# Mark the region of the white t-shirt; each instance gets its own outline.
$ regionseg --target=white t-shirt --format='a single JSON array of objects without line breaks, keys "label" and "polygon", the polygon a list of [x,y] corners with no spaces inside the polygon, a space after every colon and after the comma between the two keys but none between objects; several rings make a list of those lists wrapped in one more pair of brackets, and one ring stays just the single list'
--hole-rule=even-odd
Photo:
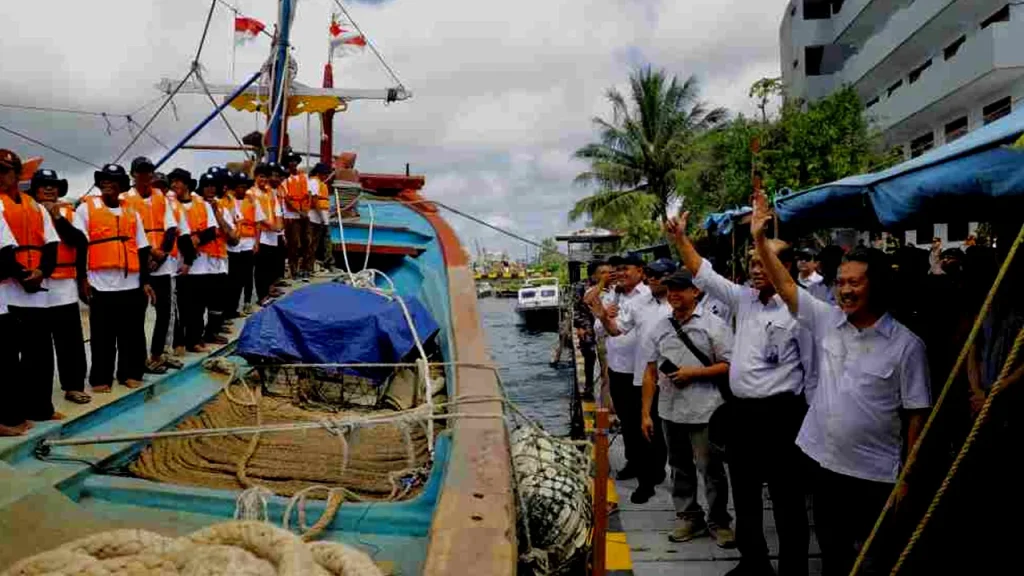
[{"label": "white t-shirt", "polygon": [[[189,272],[189,275],[228,274],[228,262],[227,258],[218,258],[199,252]],[[208,226],[216,227],[217,223],[212,206],[207,202],[196,197],[192,202],[203,202],[206,208]],[[222,210],[221,213],[225,221],[233,231],[234,226],[234,220],[230,212]]]},{"label": "white t-shirt", "polygon": [[[88,270],[87,275],[90,286],[94,289],[101,292],[109,292],[131,290],[140,288],[140,278],[139,273],[127,273],[122,270],[105,269],[103,270]],[[101,198],[90,198],[87,202],[83,202],[76,210],[74,226],[85,234],[89,240],[89,203],[103,204]],[[137,217],[136,238],[137,247],[141,249],[149,246],[141,217]],[[108,208],[116,216],[121,216],[123,212],[122,207]],[[140,266],[146,264],[140,261]]]},{"label": "white t-shirt", "polygon": [[[283,233],[279,231],[262,230],[260,233],[260,243],[269,246],[276,246],[279,244],[278,239]],[[275,195],[273,203],[272,204],[274,212],[273,216],[275,220],[279,220],[283,217],[283,213],[281,203]],[[273,195],[276,193],[272,190],[258,192],[260,195],[269,194]]]},{"label": "white t-shirt", "polygon": [[[7,224],[5,219],[0,215],[0,248],[5,248],[11,246],[17,246],[17,242]],[[0,315],[6,314],[8,312],[7,307],[7,301],[2,291],[0,291]]]},{"label": "white t-shirt", "polygon": [[[239,242],[234,246],[229,245],[227,249],[232,253],[239,253],[253,251],[256,239],[253,237],[246,237],[244,238],[239,238]],[[266,219],[259,201],[254,198],[255,212],[254,218],[256,223],[264,222]],[[241,220],[241,210],[242,200],[234,199],[234,211],[232,215],[233,222]]]},{"label": "white t-shirt", "polygon": [[[608,368],[613,371],[632,375],[635,369],[636,361],[637,344],[639,335],[637,331],[629,331],[617,336],[609,336],[606,340],[606,356]],[[616,303],[619,307],[619,316],[616,323],[621,323],[623,319],[631,314],[634,301],[640,302],[645,304],[651,300],[651,293],[649,288],[641,282],[628,294],[614,292],[607,298],[602,298],[606,307]],[[595,333],[599,338],[607,335],[601,320],[595,320]]]},{"label": "white t-shirt", "polygon": [[317,209],[319,197],[319,189],[321,182],[319,178],[309,178],[309,190],[311,198],[311,206],[308,212],[308,216],[311,223],[316,224],[325,224],[329,222],[329,216],[327,211]]},{"label": "white t-shirt", "polygon": [[[43,279],[41,286],[44,290],[33,293],[25,292],[20,283],[14,279],[8,279],[0,283],[0,299],[6,302],[6,306],[13,306],[29,308],[45,308],[50,306],[50,298],[49,294],[51,279]],[[39,208],[43,218],[43,225],[44,245],[60,241],[48,211],[40,205]],[[0,216],[4,211],[3,206],[0,202]]]}]

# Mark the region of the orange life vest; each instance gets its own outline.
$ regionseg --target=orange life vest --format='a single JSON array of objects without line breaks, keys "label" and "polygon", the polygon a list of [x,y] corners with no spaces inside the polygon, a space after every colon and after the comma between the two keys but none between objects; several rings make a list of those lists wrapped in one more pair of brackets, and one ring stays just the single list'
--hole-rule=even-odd
[{"label": "orange life vest", "polygon": [[139,215],[129,206],[123,206],[120,215],[115,215],[103,202],[101,198],[92,198],[88,204],[88,238],[89,242],[88,253],[88,270],[104,270],[119,269],[124,270],[125,274],[139,272],[140,268],[136,235]]},{"label": "orange life vest", "polygon": [[325,212],[330,210],[330,203],[328,186],[322,181],[318,180],[318,192],[315,201],[315,206],[316,210]]},{"label": "orange life vest", "polygon": [[[168,196],[167,199],[171,206],[171,210],[176,224],[180,223],[184,215],[184,206],[175,198]],[[180,255],[177,242],[176,241],[169,255],[176,258]]]},{"label": "orange life vest", "polygon": [[122,205],[129,206],[142,218],[144,227],[150,246],[158,249],[162,246],[165,233],[167,200],[163,193],[156,189],[152,189],[149,204],[134,188],[120,196]]},{"label": "orange life vest", "polygon": [[[51,276],[52,279],[74,279],[77,277],[76,262],[77,252],[75,248],[62,241],[58,244],[57,260],[57,264]],[[73,206],[69,204],[60,204],[59,209],[61,214],[69,223],[73,224],[75,214]]]},{"label": "orange life vest", "polygon": [[[203,231],[212,226],[217,226],[216,222],[209,224],[206,208],[206,201],[197,195],[193,195],[192,200],[186,208],[186,217],[188,221],[190,230],[197,236]],[[217,239],[197,247],[197,252],[216,258],[227,258],[227,247],[226,240],[222,239],[222,234],[218,229]],[[217,203],[219,208],[219,200]]]},{"label": "orange life vest", "polygon": [[309,192],[308,177],[305,173],[300,172],[295,175],[289,177],[285,182],[285,194],[287,201],[287,205],[290,211],[297,212],[304,214],[309,210],[311,204],[311,200]]},{"label": "orange life vest", "polygon": [[19,192],[21,203],[15,201],[8,194],[0,194],[4,207],[3,215],[18,245],[15,249],[16,259],[26,269],[31,270],[39,268],[45,239],[43,209],[36,201],[26,194]]},{"label": "orange life vest", "polygon": [[237,201],[236,222],[236,228],[241,238],[255,238],[257,234],[256,221],[256,204],[258,201],[255,195],[248,191],[245,196],[241,201]]},{"label": "orange life vest", "polygon": [[250,191],[259,203],[261,208],[265,215],[266,220],[258,225],[259,230],[269,231],[271,230],[277,218],[276,213],[276,209],[278,205],[278,201],[276,195],[270,190],[262,190],[254,186]]}]

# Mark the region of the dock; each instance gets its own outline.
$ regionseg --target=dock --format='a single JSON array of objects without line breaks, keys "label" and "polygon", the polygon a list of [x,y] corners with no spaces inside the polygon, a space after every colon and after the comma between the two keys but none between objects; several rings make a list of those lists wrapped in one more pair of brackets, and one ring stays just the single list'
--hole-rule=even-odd
[{"label": "dock", "polygon": [[[614,473],[625,465],[624,448],[621,435],[615,433],[610,435],[609,459],[611,476],[608,481],[609,518],[606,538],[606,567],[608,576],[722,576],[738,564],[741,554],[736,550],[720,549],[709,535],[684,543],[673,543],[667,539],[676,517],[671,496],[671,469],[667,470],[666,481],[657,487],[655,496],[646,504],[638,505],[630,502],[629,497],[637,485],[637,480],[619,481],[614,479]],[[764,491],[765,512],[764,530],[772,562],[777,568],[778,538],[770,499],[766,487]],[[808,514],[811,527],[809,576],[818,576],[822,573],[820,555],[808,501]],[[580,393],[585,382],[583,357],[579,352],[578,339],[573,335],[575,377]],[[585,433],[593,435],[596,402],[581,402]],[[703,481],[699,480],[698,499],[705,508]],[[734,516],[733,497],[730,493],[729,511]]]}]

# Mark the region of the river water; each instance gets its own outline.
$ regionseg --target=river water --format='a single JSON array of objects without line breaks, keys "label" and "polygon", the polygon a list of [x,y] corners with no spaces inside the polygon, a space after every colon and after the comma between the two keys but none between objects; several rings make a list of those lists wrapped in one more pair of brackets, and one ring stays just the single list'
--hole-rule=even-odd
[{"label": "river water", "polygon": [[518,324],[518,317],[515,311],[516,299],[481,298],[479,302],[479,309],[492,360],[500,368],[501,376],[510,397],[524,414],[537,421],[546,429],[556,435],[567,435],[569,431],[571,376],[571,351],[563,350],[562,361],[557,368],[549,364],[557,338],[556,333],[530,333]]}]

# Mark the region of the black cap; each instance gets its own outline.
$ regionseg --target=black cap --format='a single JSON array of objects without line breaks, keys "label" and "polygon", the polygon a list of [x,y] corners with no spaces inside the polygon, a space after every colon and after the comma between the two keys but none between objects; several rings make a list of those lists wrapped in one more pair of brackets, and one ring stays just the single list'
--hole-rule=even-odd
[{"label": "black cap", "polygon": [[608,265],[615,266],[630,265],[640,267],[642,268],[646,266],[646,262],[638,255],[630,253],[625,254],[627,255],[620,256],[616,255],[608,259]]},{"label": "black cap", "polygon": [[168,182],[176,180],[180,181],[186,184],[186,185],[190,191],[194,191],[197,186],[196,180],[192,177],[190,172],[182,168],[179,167],[172,170],[167,176]]},{"label": "black cap", "polygon": [[233,186],[246,185],[251,185],[253,182],[252,178],[250,178],[248,174],[242,171],[230,173],[232,187]]},{"label": "black cap", "polygon": [[267,163],[258,163],[254,169],[253,174],[255,176],[270,176],[272,171],[271,165]]},{"label": "black cap", "polygon": [[286,176],[288,173],[286,169],[277,162],[271,162],[267,164],[270,169],[272,174],[275,173],[282,176]]},{"label": "black cap", "polygon": [[151,172],[155,170],[155,165],[149,158],[142,156],[136,158],[131,162],[130,169],[131,173],[146,172]]},{"label": "black cap", "polygon": [[51,185],[58,188],[58,196],[62,197],[66,195],[68,190],[68,184],[66,179],[60,179],[55,171],[50,169],[40,169],[34,173],[31,180],[29,189],[30,193],[34,193],[37,188],[46,185]]},{"label": "black cap", "polygon": [[301,163],[302,157],[298,154],[292,151],[290,151],[283,155],[281,160],[284,165],[287,165],[291,163]]},{"label": "black cap", "polygon": [[673,273],[666,278],[661,280],[661,284],[670,289],[684,289],[694,287],[693,278],[692,274],[686,268],[682,268]]},{"label": "black cap", "polygon": [[154,172],[153,181],[153,185],[161,185],[165,188],[169,186],[169,181],[165,173],[159,172]]},{"label": "black cap", "polygon": [[98,187],[102,181],[112,181],[118,184],[123,191],[127,191],[130,187],[130,180],[128,175],[123,167],[117,164],[105,164],[102,169],[94,172],[94,184]]},{"label": "black cap", "polygon": [[201,175],[198,182],[198,190],[208,186],[212,186],[219,187],[221,184],[221,178],[216,174],[208,172]]},{"label": "black cap", "polygon": [[315,165],[312,169],[309,174],[313,176],[321,174],[329,175],[334,171],[328,164],[320,162]]},{"label": "black cap", "polygon": [[677,270],[677,266],[675,262],[668,258],[661,258],[649,264],[645,268],[645,272],[649,277],[661,278],[669,275],[673,273]]}]

